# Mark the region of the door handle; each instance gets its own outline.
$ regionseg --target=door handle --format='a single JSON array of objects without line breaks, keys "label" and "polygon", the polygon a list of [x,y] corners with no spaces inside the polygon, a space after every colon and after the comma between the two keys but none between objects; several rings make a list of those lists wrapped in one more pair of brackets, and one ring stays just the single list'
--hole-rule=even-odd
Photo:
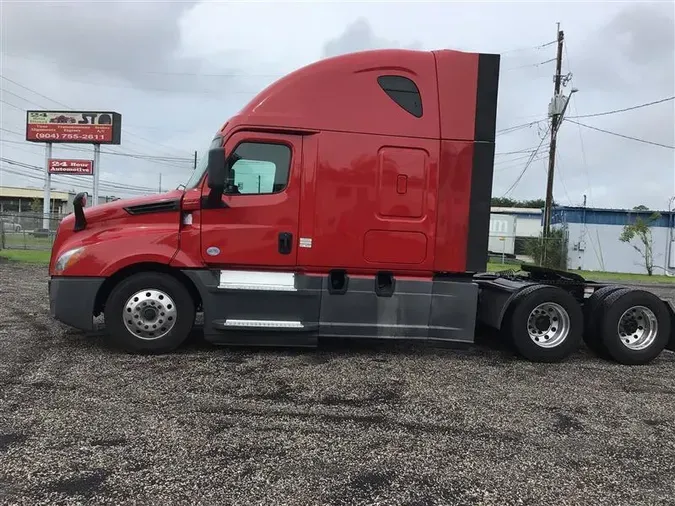
[{"label": "door handle", "polygon": [[280,254],[290,254],[292,249],[292,234],[288,232],[280,232],[278,238],[278,250]]}]

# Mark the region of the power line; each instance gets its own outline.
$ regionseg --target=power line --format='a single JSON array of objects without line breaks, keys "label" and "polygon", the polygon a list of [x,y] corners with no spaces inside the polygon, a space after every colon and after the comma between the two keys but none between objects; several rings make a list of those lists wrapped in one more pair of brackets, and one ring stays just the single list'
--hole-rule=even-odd
[{"label": "power line", "polygon": [[565,120],[583,127],[612,135],[631,140],[652,145],[653,145],[670,149],[675,149],[675,146],[663,144],[651,141],[649,141],[630,136],[602,129],[588,125],[568,119]]},{"label": "power line", "polygon": [[[577,129],[579,137],[582,159],[582,163],[588,186],[589,200],[592,200],[593,194],[590,172],[588,166],[582,129],[578,124]],[[564,47],[566,64],[570,75],[573,76],[568,50],[568,45],[566,41],[564,41]],[[577,116],[578,116],[578,109],[576,105],[576,99],[571,104]],[[571,80],[575,79],[572,76]]]},{"label": "power line", "polygon": [[[231,72],[218,73],[184,72],[156,71],[138,71],[138,74],[155,75],[187,76],[206,77],[272,77],[276,78],[281,77],[285,74],[267,74]],[[503,55],[517,52],[542,49],[547,47],[556,43],[556,40],[532,46],[526,46],[509,49],[498,52]],[[32,58],[14,53],[3,51],[2,54],[21,60],[52,63],[59,64],[58,60],[41,58]],[[116,69],[110,68],[109,71],[115,71]]]},{"label": "power line", "polygon": [[[153,192],[155,191],[147,187],[144,187],[114,182],[115,181],[100,180],[101,183],[109,187],[115,187],[120,190],[139,191],[149,191]],[[0,157],[0,161],[8,164],[42,173],[44,172],[44,168],[4,157]],[[55,175],[65,178],[71,178],[76,176],[68,175]],[[77,179],[68,179],[71,181],[77,181]]]},{"label": "power line", "polygon": [[[285,74],[266,74],[229,72],[223,73],[181,72],[157,71],[147,71],[137,71],[138,74],[155,75],[182,76],[209,77],[225,77],[229,78],[236,77],[281,77]],[[59,64],[58,60],[41,58],[39,59],[22,56],[4,51],[1,53],[17,59],[29,61],[44,62],[48,63]],[[106,71],[114,72],[118,69],[110,68],[108,69],[96,69]]]},{"label": "power line", "polygon": [[144,86],[135,86],[128,84],[105,82],[95,82],[71,78],[69,81],[91,86],[102,87],[117,89],[130,89],[138,92],[147,91],[166,93],[173,93],[196,94],[215,97],[214,99],[230,94],[251,96],[255,95],[265,87],[261,86],[259,90],[231,90],[229,89],[220,91],[201,89],[173,89]]},{"label": "power line", "polygon": [[[3,173],[11,174],[21,178],[38,181],[44,184],[44,177],[6,167],[1,167]],[[154,193],[156,190],[138,190],[122,189],[108,186],[101,184],[101,190],[111,193],[126,193],[136,195],[142,195]],[[61,181],[59,178],[64,176],[56,175],[52,175],[54,179],[54,182],[64,186],[68,186],[72,189],[89,189],[91,186],[80,181],[76,182],[71,180]]]},{"label": "power line", "polygon": [[[53,99],[24,85],[6,77],[7,76],[0,75],[0,78],[5,80],[19,87],[46,99],[67,109],[72,111],[76,109],[74,109],[63,103]],[[171,147],[171,148],[155,141],[152,141],[137,134],[128,129],[125,130],[133,136],[144,141],[154,146],[158,145],[162,146],[166,149],[169,149],[175,151],[175,148]],[[122,130],[124,133],[125,129],[123,126]],[[39,106],[43,108],[45,107]]]},{"label": "power line", "polygon": [[529,153],[533,150],[537,148],[534,145],[533,147],[521,149],[521,150],[503,152],[499,152],[495,153],[495,156],[502,156],[516,154]]},{"label": "power line", "polygon": [[[518,160],[511,160],[507,163],[499,165],[495,164],[494,172],[497,173],[499,172],[510,171],[514,169],[522,167],[522,160],[531,158],[531,154]],[[544,153],[539,153],[534,158],[531,163],[538,161],[546,160],[548,156]]]},{"label": "power line", "polygon": [[[101,150],[101,153],[116,156],[122,156],[155,162],[174,162],[172,164],[183,168],[184,164],[176,165],[175,162],[193,162],[193,158],[181,157],[170,157],[130,153]],[[60,143],[64,148],[76,151],[91,152],[83,147],[76,145],[71,145],[67,143]],[[8,132],[23,138],[23,134],[6,128],[0,127],[0,130]],[[0,139],[0,142],[6,142],[11,143],[24,144],[24,142]]]},{"label": "power line", "polygon": [[496,131],[497,134],[504,134],[508,133],[533,126],[548,120],[546,119],[541,119],[521,124],[503,128]]},{"label": "power line", "polygon": [[[155,189],[133,186],[106,181],[102,183],[104,187],[118,191],[150,193],[154,193]],[[20,164],[13,161],[2,159],[1,161],[20,168],[24,170],[30,171],[35,174],[41,174],[38,176],[34,176],[44,182],[44,169],[35,166],[24,164]],[[61,178],[66,182],[71,184],[82,185],[82,180],[76,176],[64,174],[53,174],[52,177]],[[29,175],[22,171],[21,175]]]},{"label": "power line", "polygon": [[509,53],[522,51],[536,49],[541,49],[547,47],[556,43],[558,41],[554,40],[540,45],[516,48],[509,50],[505,51],[501,51],[500,54],[509,54]]},{"label": "power line", "polygon": [[560,159],[559,150],[556,150],[556,162],[557,170],[556,175],[561,184],[563,188],[564,193],[567,198],[570,205],[574,205],[568,191],[562,175],[560,164]]},{"label": "power line", "polygon": [[[44,186],[44,177],[35,174],[23,172],[24,169],[19,170],[6,167],[1,167],[3,173],[10,174],[25,179],[38,181]],[[135,190],[113,187],[109,187],[105,185],[101,185],[101,190],[107,192],[111,193],[137,195],[145,195],[154,193],[156,190]],[[53,182],[61,186],[65,186],[71,189],[88,189],[92,186],[81,181],[65,180],[59,179],[64,176],[53,175]]]},{"label": "power line", "polygon": [[536,149],[535,149],[521,172],[514,182],[509,188],[501,197],[506,197],[519,183],[529,167],[534,160],[539,150],[543,144],[546,138],[548,131],[542,137],[540,142]]},{"label": "power line", "polygon": [[669,97],[647,103],[640,104],[635,106],[619,109],[598,113],[582,115],[572,116],[567,118],[574,118],[574,119],[595,117],[609,115],[628,111],[637,109],[670,101],[675,99],[675,96]]},{"label": "power line", "polygon": [[520,69],[522,68],[537,67],[549,63],[557,61],[554,57],[553,59],[546,60],[542,62],[530,64],[526,64],[514,67],[504,69],[504,71],[508,71]]},{"label": "power line", "polygon": [[[0,99],[0,102],[10,106],[20,111],[21,111],[25,112],[26,110],[11,103],[4,100]],[[6,92],[4,89],[3,92]]]}]

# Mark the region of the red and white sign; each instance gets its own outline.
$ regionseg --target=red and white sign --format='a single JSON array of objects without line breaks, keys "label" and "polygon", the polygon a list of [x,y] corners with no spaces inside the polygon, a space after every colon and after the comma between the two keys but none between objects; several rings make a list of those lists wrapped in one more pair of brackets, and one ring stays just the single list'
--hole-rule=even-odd
[{"label": "red and white sign", "polygon": [[49,159],[48,168],[50,174],[61,174],[84,175],[93,175],[93,160],[53,159]]},{"label": "red and white sign", "polygon": [[55,143],[78,143],[101,144],[112,144],[119,145],[121,141],[121,115],[115,112],[27,111],[26,134],[26,140],[32,142]]}]

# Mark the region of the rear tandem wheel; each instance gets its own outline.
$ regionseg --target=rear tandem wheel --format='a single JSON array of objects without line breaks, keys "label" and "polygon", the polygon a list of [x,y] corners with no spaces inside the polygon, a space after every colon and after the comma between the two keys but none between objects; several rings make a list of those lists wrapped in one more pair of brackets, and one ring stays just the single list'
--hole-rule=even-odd
[{"label": "rear tandem wheel", "polygon": [[598,338],[609,356],[616,361],[625,365],[639,365],[649,363],[661,353],[668,343],[672,323],[669,312],[664,302],[654,294],[644,290],[623,288],[613,292],[604,299],[597,317],[599,321]]},{"label": "rear tandem wheel", "polygon": [[516,349],[523,357],[534,362],[557,362],[563,360],[579,348],[582,338],[583,314],[580,306],[572,295],[564,290],[554,286],[536,285],[524,289],[514,302],[515,306],[507,318],[505,329],[509,334]]},{"label": "rear tandem wheel", "polygon": [[593,353],[602,358],[607,358],[607,351],[604,347],[600,336],[601,322],[600,312],[604,301],[608,296],[622,288],[621,286],[609,285],[596,290],[584,303],[583,307],[584,321],[584,328],[583,339],[586,345]]}]

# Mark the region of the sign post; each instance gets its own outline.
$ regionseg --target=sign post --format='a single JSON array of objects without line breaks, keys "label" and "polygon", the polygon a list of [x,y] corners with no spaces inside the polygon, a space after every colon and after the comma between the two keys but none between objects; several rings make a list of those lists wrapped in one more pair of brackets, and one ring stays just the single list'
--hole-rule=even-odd
[{"label": "sign post", "polygon": [[43,198],[43,213],[42,228],[48,230],[50,229],[51,207],[51,179],[50,162],[52,155],[52,143],[48,142],[45,146],[45,178]]},{"label": "sign post", "polygon": [[[43,228],[49,228],[51,173],[85,174],[94,176],[93,195],[92,205],[98,205],[100,160],[100,144],[121,145],[121,114],[115,112],[89,111],[56,111],[28,110],[27,114],[26,127],[26,141],[46,143],[45,185],[43,210],[45,214],[43,221]],[[76,162],[74,166],[68,165],[69,170],[65,170],[63,166],[53,166],[62,170],[50,170],[50,162],[53,143],[94,144],[94,162],[87,161],[90,165],[88,171],[82,172],[82,167],[77,165],[81,160],[70,160],[65,162]]]},{"label": "sign post", "polygon": [[99,201],[99,183],[100,161],[100,144],[94,144],[94,160],[93,162],[95,170],[94,171],[93,194],[93,200],[91,206],[98,205]]}]

